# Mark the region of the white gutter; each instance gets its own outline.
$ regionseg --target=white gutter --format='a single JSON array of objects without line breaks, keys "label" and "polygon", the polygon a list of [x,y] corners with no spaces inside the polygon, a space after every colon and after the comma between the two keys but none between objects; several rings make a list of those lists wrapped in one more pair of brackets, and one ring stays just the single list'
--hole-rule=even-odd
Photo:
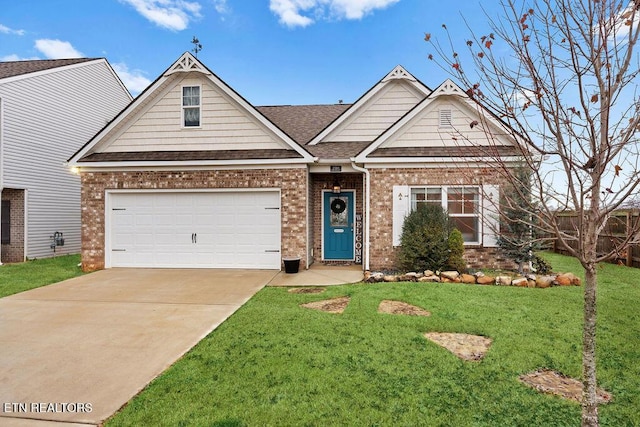
[{"label": "white gutter", "polygon": [[364,226],[363,226],[365,237],[364,252],[365,250],[364,259],[364,270],[369,272],[370,268],[370,234],[369,230],[370,226],[370,174],[368,169],[356,165],[353,158],[350,160],[352,161],[351,165],[354,170],[364,173],[365,177],[365,207],[364,205],[365,217]]}]

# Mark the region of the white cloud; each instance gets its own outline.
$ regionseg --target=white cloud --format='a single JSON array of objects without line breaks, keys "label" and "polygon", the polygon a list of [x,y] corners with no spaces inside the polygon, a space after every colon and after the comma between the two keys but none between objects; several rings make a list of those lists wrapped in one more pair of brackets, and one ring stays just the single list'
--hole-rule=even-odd
[{"label": "white cloud", "polygon": [[35,48],[43,54],[49,59],[58,59],[79,58],[85,56],[73,47],[69,42],[53,39],[38,39],[35,43]]},{"label": "white cloud", "polygon": [[139,70],[129,70],[127,65],[123,63],[115,63],[117,64],[112,64],[113,68],[120,78],[124,84],[128,89],[134,96],[138,94],[151,84],[151,80],[144,76],[143,72]]},{"label": "white cloud", "polygon": [[400,0],[331,0],[330,5],[331,9],[339,15],[337,16],[343,16],[349,19],[360,19],[365,15],[376,9],[383,9],[398,2]]},{"label": "white cloud", "polygon": [[377,9],[383,9],[391,5],[396,3],[401,0],[270,0],[270,10],[276,14],[279,18],[279,22],[290,27],[305,27],[315,22],[309,15],[322,18],[328,15],[332,18],[339,19],[360,19],[365,15]]},{"label": "white cloud", "polygon": [[23,30],[16,30],[8,27],[2,24],[0,24],[0,33],[7,34],[13,34],[21,36],[25,34],[25,31]]},{"label": "white cloud", "polygon": [[188,27],[190,20],[200,18],[201,16],[200,11],[202,7],[198,2],[194,2],[183,0],[120,0],[120,2],[128,4],[134,7],[136,11],[150,21],[161,27],[174,31],[181,31]]},{"label": "white cloud", "polygon": [[229,8],[227,4],[227,0],[213,0],[214,8],[219,14],[225,14],[229,12]]}]

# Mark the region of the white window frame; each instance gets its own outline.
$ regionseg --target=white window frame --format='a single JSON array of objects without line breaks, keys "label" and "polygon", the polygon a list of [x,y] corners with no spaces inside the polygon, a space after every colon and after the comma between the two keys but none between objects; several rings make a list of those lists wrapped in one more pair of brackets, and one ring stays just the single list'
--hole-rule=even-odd
[{"label": "white window frame", "polygon": [[[426,191],[440,189],[440,205],[448,214],[450,218],[475,218],[477,226],[476,233],[476,240],[470,241],[464,241],[464,246],[477,246],[482,244],[482,237],[484,233],[483,228],[483,212],[482,187],[478,185],[453,185],[437,186],[428,185],[424,186],[409,186],[410,211],[412,211],[417,207],[417,203],[413,200],[414,189],[423,189]],[[470,189],[475,190],[477,197],[475,213],[450,213],[448,206],[448,196],[450,191],[455,189],[466,190]]]},{"label": "white window frame", "polygon": [[[202,127],[202,85],[196,85],[193,84],[189,85],[185,85],[181,86],[180,96],[181,104],[181,122],[182,128],[187,129],[197,129]],[[198,88],[198,105],[184,105],[184,88]],[[188,109],[192,109],[194,108],[198,108],[198,126],[187,126],[185,120],[185,111]]]}]

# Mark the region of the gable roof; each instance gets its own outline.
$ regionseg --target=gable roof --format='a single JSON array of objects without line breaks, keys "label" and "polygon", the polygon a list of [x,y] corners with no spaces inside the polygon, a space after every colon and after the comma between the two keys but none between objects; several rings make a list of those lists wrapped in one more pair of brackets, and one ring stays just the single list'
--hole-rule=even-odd
[{"label": "gable roof", "polygon": [[[432,92],[429,88],[416,78],[400,65],[399,64],[364,94],[343,114],[338,117],[312,139],[307,145],[312,146],[322,143],[325,138],[342,126],[346,125],[348,121],[356,118],[366,110],[369,102],[382,95],[386,88],[391,87],[396,83],[404,83],[415,93],[420,94],[420,100],[427,96]],[[397,121],[397,115],[393,121]],[[405,113],[406,109],[401,112]]]},{"label": "gable roof", "polygon": [[[522,155],[522,147],[513,141],[513,132],[508,132],[509,126],[490,112],[486,107],[471,98],[459,86],[448,78],[429,95],[383,133],[371,144],[362,150],[353,160],[359,163],[374,162],[387,162],[393,159],[405,162],[410,160],[417,161],[438,158],[465,157],[478,158],[516,157]],[[503,130],[505,134],[494,134],[497,140],[502,140],[503,144],[446,146],[384,147],[385,143],[404,131],[410,125],[411,121],[418,118],[427,111],[440,97],[446,97],[457,100],[457,104],[468,109],[473,109],[479,115],[478,109],[483,115],[482,121],[494,130]]]},{"label": "gable roof", "polygon": [[24,75],[36,72],[43,71],[95,60],[99,58],[75,58],[73,59],[34,60],[0,62],[0,79]]},{"label": "gable roof", "polygon": [[[205,66],[189,52],[186,52],[135,99],[113,120],[109,123],[84,146],[69,159],[70,163],[77,165],[84,162],[94,165],[104,162],[171,162],[175,161],[186,162],[192,161],[209,162],[210,164],[249,163],[253,160],[279,162],[283,159],[313,162],[313,156],[300,145],[296,141]],[[198,152],[192,151],[156,151],[142,152],[136,151],[103,153],[96,149],[103,145],[108,144],[117,138],[119,132],[127,128],[128,121],[154,103],[186,73],[198,73],[208,80],[210,84],[232,101],[237,108],[269,132],[285,147],[278,154],[275,149],[235,150],[205,150]]]}]

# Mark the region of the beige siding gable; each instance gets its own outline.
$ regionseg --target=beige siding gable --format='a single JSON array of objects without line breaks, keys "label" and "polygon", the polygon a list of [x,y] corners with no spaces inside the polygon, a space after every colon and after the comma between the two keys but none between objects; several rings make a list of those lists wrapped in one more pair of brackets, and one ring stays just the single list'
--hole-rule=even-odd
[{"label": "beige siding gable", "polygon": [[[169,90],[165,90],[158,100],[151,101],[150,106],[133,118],[128,127],[110,144],[99,151],[106,152],[163,151],[235,150],[270,149],[286,149],[291,148],[235,101],[225,94],[223,90],[215,85],[205,75],[191,73],[180,79],[176,79]],[[183,128],[182,123],[182,86],[201,86],[201,126],[197,128]]]},{"label": "beige siding gable", "polygon": [[504,131],[491,127],[492,135],[497,138],[490,140],[482,125],[476,125],[472,128],[470,124],[475,121],[480,123],[478,107],[472,102],[458,96],[440,96],[398,130],[377,148],[441,147],[452,147],[485,145],[510,145]]},{"label": "beige siding gable", "polygon": [[324,138],[321,142],[371,142],[375,139],[423,99],[425,94],[419,92],[411,83],[399,79],[390,81],[379,92],[348,119]]}]

